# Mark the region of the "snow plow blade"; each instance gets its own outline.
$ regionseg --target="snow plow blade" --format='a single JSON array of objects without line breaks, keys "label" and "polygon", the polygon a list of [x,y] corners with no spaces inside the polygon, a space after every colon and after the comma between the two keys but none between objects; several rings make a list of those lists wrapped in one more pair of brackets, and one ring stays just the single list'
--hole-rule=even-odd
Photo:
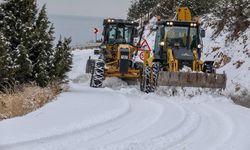
[{"label": "snow plow blade", "polygon": [[195,87],[208,88],[212,88],[225,89],[226,87],[226,80],[227,80],[225,72],[224,74],[206,73],[199,73],[181,72],[172,72],[160,71],[159,74],[158,81],[158,85],[161,86],[171,86],[190,87]]}]

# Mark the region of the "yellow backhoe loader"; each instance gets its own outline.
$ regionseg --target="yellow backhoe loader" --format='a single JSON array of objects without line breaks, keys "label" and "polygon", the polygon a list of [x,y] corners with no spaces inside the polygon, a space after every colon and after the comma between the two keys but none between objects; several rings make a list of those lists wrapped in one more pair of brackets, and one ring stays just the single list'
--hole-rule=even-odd
[{"label": "yellow backhoe loader", "polygon": [[213,65],[214,61],[201,61],[201,51],[203,46],[202,42],[202,38],[205,37],[205,31],[201,29],[199,21],[191,18],[191,13],[188,7],[183,6],[178,8],[177,13],[176,19],[163,21],[159,20],[157,23],[157,32],[155,42],[155,46],[153,52],[153,56],[150,56],[150,51],[144,51],[144,64],[142,78],[140,84],[141,91],[148,92],[153,92],[157,86],[170,86],[191,87],[214,88],[224,89],[226,86],[226,82],[227,78],[225,73],[221,74],[217,74]]},{"label": "yellow backhoe loader", "polygon": [[103,23],[104,28],[103,33],[104,40],[100,47],[100,51],[95,51],[95,54],[100,54],[99,59],[94,60],[90,58],[87,63],[86,69],[86,73],[91,73],[91,77],[90,86],[97,88],[102,87],[103,81],[108,77],[118,77],[124,79],[133,79],[138,80],[141,76],[141,72],[144,64],[134,63],[134,59],[137,54],[137,48],[134,43],[134,39],[138,33],[137,28],[139,24],[132,21],[125,20],[119,19],[109,19],[105,19]]}]

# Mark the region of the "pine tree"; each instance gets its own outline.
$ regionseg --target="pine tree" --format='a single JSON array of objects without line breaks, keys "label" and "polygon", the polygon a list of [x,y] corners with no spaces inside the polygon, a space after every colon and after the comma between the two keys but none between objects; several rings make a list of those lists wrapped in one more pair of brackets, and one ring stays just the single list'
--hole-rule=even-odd
[{"label": "pine tree", "polygon": [[69,46],[71,39],[64,38],[64,41],[60,40],[55,49],[53,47],[54,35],[54,28],[47,16],[45,4],[41,9],[38,15],[37,12],[36,0],[4,0],[4,2],[0,4],[0,67],[1,70],[0,75],[0,84],[2,85],[6,83],[17,84],[27,83],[35,81],[39,86],[43,87],[47,86],[49,82],[55,80],[61,83],[66,77],[66,73],[71,69],[72,57]]},{"label": "pine tree", "polygon": [[178,5],[177,0],[160,0],[156,6],[157,7],[153,9],[153,14],[156,16],[160,16],[166,19],[173,18],[176,12],[176,8]]},{"label": "pine tree", "polygon": [[[1,26],[3,27],[2,30],[3,33],[10,43],[10,47],[11,51],[10,55],[13,63],[12,66],[14,73],[14,80],[20,81],[20,83],[27,82],[29,82],[32,68],[31,67],[32,65],[30,60],[29,59],[29,51],[33,45],[33,28],[36,16],[36,0],[3,0],[5,1],[1,4],[1,8],[3,12],[4,16],[2,22],[4,22]],[[23,66],[27,68],[22,68]]]},{"label": "pine tree", "polygon": [[16,72],[15,78],[18,82],[18,84],[28,83],[26,82],[29,81],[31,76],[32,68],[32,63],[29,58],[28,54],[28,50],[27,49],[23,44],[24,43],[20,43],[17,48],[17,50],[19,53],[19,55],[17,57],[17,61],[16,61],[18,65],[17,68],[18,68]]},{"label": "pine tree", "polygon": [[139,4],[136,0],[132,0],[131,3],[131,5],[129,9],[128,10],[128,14],[127,15],[129,20],[135,20],[140,18],[139,11]]},{"label": "pine tree", "polygon": [[10,51],[9,47],[10,45],[9,43],[2,33],[1,31],[0,34],[0,71],[0,90],[3,90],[1,89],[9,84],[12,79],[13,75],[11,67],[12,61],[11,63]]},{"label": "pine tree", "polygon": [[46,12],[46,6],[44,5],[38,15],[38,17],[36,21],[35,30],[36,35],[35,36],[36,41],[34,41],[33,46],[33,47],[30,52],[31,56],[30,57],[33,63],[33,76],[35,80],[39,86],[43,87],[47,86],[48,83],[50,79],[49,75],[49,71],[51,67],[52,62],[51,57],[53,54],[53,44],[54,36],[53,38],[54,29],[52,25],[50,27],[50,22],[48,19]]},{"label": "pine tree", "polygon": [[69,45],[71,42],[71,38],[64,38],[64,41],[60,38],[57,45],[56,46],[55,50],[55,54],[53,63],[52,74],[55,81],[59,82],[63,82],[66,77],[67,77],[66,74],[69,70],[70,72],[72,61],[72,54],[71,54]]}]

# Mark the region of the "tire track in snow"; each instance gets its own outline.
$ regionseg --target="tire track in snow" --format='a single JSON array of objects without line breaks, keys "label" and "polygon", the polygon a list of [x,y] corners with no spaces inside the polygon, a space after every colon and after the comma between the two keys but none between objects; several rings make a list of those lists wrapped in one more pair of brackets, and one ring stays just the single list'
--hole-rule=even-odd
[{"label": "tire track in snow", "polygon": [[[82,122],[81,124],[71,125],[64,131],[54,131],[52,128],[52,133],[49,133],[49,135],[29,140],[20,139],[20,141],[15,143],[10,143],[2,145],[0,145],[0,149],[10,149],[16,147],[20,147],[26,145],[28,145],[34,143],[39,143],[48,142],[52,140],[55,140],[59,138],[64,138],[72,135],[80,133],[78,132],[89,130],[96,127],[101,126],[107,123],[108,122],[117,120],[124,117],[124,116],[129,115],[130,112],[131,114],[131,107],[127,99],[122,95],[116,95],[121,98],[118,99],[123,101],[123,105],[124,107],[106,112],[99,116],[93,116],[92,119],[87,122]],[[93,135],[92,137],[88,137],[90,138],[94,138]],[[87,140],[88,140],[88,138],[84,138]],[[101,135],[96,135],[99,136]]]},{"label": "tire track in snow", "polygon": [[[177,144],[172,146],[173,147],[169,147],[169,150],[184,149],[200,149],[209,150],[213,149],[213,150],[217,149],[218,146],[221,145],[231,137],[234,127],[232,119],[226,114],[223,112],[219,110],[214,108],[207,103],[208,104],[203,104],[199,105],[195,104],[185,104],[188,109],[191,109],[195,111],[199,114],[201,118],[201,122],[199,128],[193,134],[188,136],[188,138],[184,139]],[[208,140],[210,144],[208,146],[207,144]],[[203,146],[206,145],[205,147]]]},{"label": "tire track in snow", "polygon": [[[155,149],[157,146],[157,149],[165,149],[175,145],[176,144],[181,141],[188,137],[189,135],[193,134],[198,127],[199,127],[200,121],[200,117],[197,113],[192,111],[188,111],[183,107],[185,113],[184,114],[185,117],[178,123],[174,126],[163,133],[159,134],[160,135],[155,135],[155,137],[148,137],[148,139],[144,140],[135,140],[125,144],[119,144],[108,146],[104,148],[98,147],[100,148],[96,148],[96,150],[99,149],[112,150],[114,149],[119,150],[123,150],[127,149],[132,150],[139,150],[137,149],[150,150]],[[167,129],[167,125],[166,123],[166,127]],[[165,115],[161,116],[164,117],[164,116]],[[165,129],[160,129],[163,130]]]},{"label": "tire track in snow", "polygon": [[[162,111],[160,105],[152,102],[147,102],[140,100],[132,100],[130,99],[128,103],[129,107],[128,111],[122,115],[114,119],[114,118],[87,128],[81,128],[78,130],[74,130],[74,131],[42,138],[32,140],[13,144],[5,145],[0,146],[0,149],[14,149],[12,150],[19,149],[31,149],[35,147],[35,145],[41,145],[35,148],[38,149],[61,149],[62,145],[65,145],[62,147],[67,147],[67,144],[71,143],[75,143],[75,145],[83,143],[88,143],[92,141],[100,140],[102,138],[106,139],[109,136],[113,136],[110,134],[116,134],[124,132],[138,123],[137,127],[134,127],[133,132],[128,134],[125,138],[128,136],[133,136],[142,132],[143,132],[158,120],[161,115]],[[128,120],[133,120],[134,118],[134,123],[130,121],[130,125],[124,126]],[[145,118],[145,115],[152,116],[148,118]],[[120,95],[118,96],[125,97],[124,95]],[[57,143],[61,143],[58,147]],[[148,111],[148,113],[144,113]],[[118,139],[113,139],[116,140]]]}]

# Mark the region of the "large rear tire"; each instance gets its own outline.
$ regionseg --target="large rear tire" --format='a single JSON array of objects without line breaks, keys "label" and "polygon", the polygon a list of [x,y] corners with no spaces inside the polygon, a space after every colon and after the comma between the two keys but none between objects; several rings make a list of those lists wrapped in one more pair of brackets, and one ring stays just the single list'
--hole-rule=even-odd
[{"label": "large rear tire", "polygon": [[152,91],[151,88],[150,82],[151,76],[151,70],[149,66],[147,65],[146,65],[143,70],[143,71],[140,84],[140,90],[146,93],[150,93]]},{"label": "large rear tire", "polygon": [[152,66],[151,79],[151,92],[153,92],[157,89],[158,83],[159,70],[160,66],[159,62],[153,62]]},{"label": "large rear tire", "polygon": [[90,87],[98,88],[102,87],[103,82],[105,77],[104,76],[104,65],[105,65],[103,61],[101,60],[97,60],[96,62],[95,60],[95,65],[93,65],[91,77],[90,83]]}]

